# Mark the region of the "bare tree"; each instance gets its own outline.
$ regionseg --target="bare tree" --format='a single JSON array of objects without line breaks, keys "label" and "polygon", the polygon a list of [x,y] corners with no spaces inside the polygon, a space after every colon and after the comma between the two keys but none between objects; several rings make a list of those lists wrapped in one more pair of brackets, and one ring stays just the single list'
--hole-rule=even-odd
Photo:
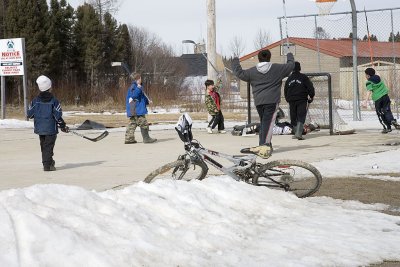
[{"label": "bare tree", "polygon": [[153,68],[149,67],[148,57],[153,49],[158,46],[161,42],[158,37],[153,34],[149,33],[146,29],[137,27],[135,26],[129,25],[129,30],[130,36],[132,43],[132,54],[134,58],[133,61],[133,72],[140,71],[144,71],[148,72]]},{"label": "bare tree", "polygon": [[261,49],[265,47],[269,44],[271,43],[271,37],[269,32],[267,32],[263,29],[259,29],[257,33],[253,43],[254,43],[254,48],[257,50]]},{"label": "bare tree", "polygon": [[318,26],[314,31],[314,37],[317,39],[330,39],[330,35],[326,32],[324,28]]},{"label": "bare tree", "polygon": [[243,52],[245,48],[245,44],[243,38],[238,36],[234,36],[229,45],[229,47],[234,56],[235,57],[239,57]]},{"label": "bare tree", "polygon": [[115,14],[118,10],[119,6],[119,0],[89,0],[88,3],[93,6],[96,11],[99,15],[103,22],[103,17],[105,13]]},{"label": "bare tree", "polygon": [[132,47],[132,71],[141,73],[148,94],[152,99],[154,103],[160,103],[166,99],[170,99],[176,97],[182,76],[179,64],[177,64],[172,47],[167,45],[156,35],[150,32],[145,29],[130,25],[128,26]]}]

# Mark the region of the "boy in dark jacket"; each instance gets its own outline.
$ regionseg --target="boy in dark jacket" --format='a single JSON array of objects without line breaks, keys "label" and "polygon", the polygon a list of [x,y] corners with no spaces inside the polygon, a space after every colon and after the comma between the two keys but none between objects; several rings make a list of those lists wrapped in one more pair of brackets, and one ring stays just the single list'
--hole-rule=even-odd
[{"label": "boy in dark jacket", "polygon": [[234,73],[238,78],[251,84],[254,101],[260,120],[259,146],[255,147],[247,148],[241,150],[242,153],[249,153],[256,154],[263,158],[269,158],[272,153],[272,145],[271,143],[273,127],[278,109],[281,96],[281,91],[282,79],[288,76],[292,71],[294,67],[294,58],[292,53],[287,53],[287,64],[270,63],[271,55],[271,51],[267,49],[265,50],[261,50],[258,54],[259,63],[255,66],[244,71],[241,66],[238,58],[234,58],[232,62],[232,69]]},{"label": "boy in dark jacket", "polygon": [[42,157],[43,171],[56,171],[55,162],[53,159],[53,152],[58,132],[58,127],[64,132],[69,132],[69,129],[62,118],[62,110],[59,102],[50,92],[52,84],[50,79],[43,75],[42,75],[37,78],[36,82],[41,93],[33,99],[29,106],[27,114],[29,119],[34,117],[34,133],[39,135]]},{"label": "boy in dark jacket", "polygon": [[308,77],[300,72],[301,66],[299,62],[295,62],[295,66],[293,72],[286,81],[284,89],[284,95],[287,102],[289,102],[291,123],[294,134],[293,139],[304,140],[302,136],[303,130],[304,125],[307,113],[307,105],[312,102],[315,94],[315,90],[312,83]]},{"label": "boy in dark jacket", "polygon": [[379,120],[383,127],[382,133],[384,134],[388,133],[392,131],[391,126],[393,126],[397,129],[400,129],[400,126],[394,118],[391,110],[390,105],[391,101],[388,95],[388,89],[384,83],[379,76],[375,74],[375,70],[372,68],[367,68],[365,71],[367,82],[366,81],[367,97],[367,102],[372,95],[372,99],[374,102],[377,115]]}]

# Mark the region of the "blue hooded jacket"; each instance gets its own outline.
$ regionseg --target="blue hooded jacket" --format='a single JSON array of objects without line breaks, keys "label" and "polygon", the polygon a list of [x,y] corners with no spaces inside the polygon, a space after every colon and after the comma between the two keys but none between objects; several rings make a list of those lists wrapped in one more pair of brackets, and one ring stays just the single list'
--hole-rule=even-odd
[{"label": "blue hooded jacket", "polygon": [[41,135],[53,135],[58,134],[58,129],[57,125],[66,125],[62,118],[62,111],[61,106],[58,100],[49,92],[45,91],[46,92],[42,92],[36,97],[31,102],[27,112],[28,118],[34,118],[34,133]]},{"label": "blue hooded jacket", "polygon": [[[148,103],[149,105],[149,101],[142,89],[142,87],[138,87],[138,85],[136,81],[134,81],[128,89],[126,97],[126,109],[127,117],[138,116],[146,115],[148,113],[147,108]],[[131,105],[135,104],[133,105],[135,105],[136,114],[132,114],[132,110]]]}]

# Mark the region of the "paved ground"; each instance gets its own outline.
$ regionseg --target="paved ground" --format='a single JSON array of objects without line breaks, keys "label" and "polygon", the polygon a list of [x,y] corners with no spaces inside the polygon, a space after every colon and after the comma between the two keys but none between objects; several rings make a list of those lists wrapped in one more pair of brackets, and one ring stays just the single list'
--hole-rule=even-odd
[{"label": "paved ground", "polygon": [[[165,163],[175,160],[179,154],[183,152],[183,145],[174,130],[151,130],[151,136],[157,138],[159,142],[152,144],[141,144],[141,135],[137,133],[138,144],[124,145],[124,128],[110,130],[110,135],[102,141],[94,143],[87,140],[71,134],[59,133],[55,149],[56,172],[42,172],[41,157],[38,136],[32,133],[32,129],[0,129],[0,167],[1,173],[0,190],[28,186],[39,183],[57,183],[82,186],[87,189],[102,190],[108,189],[118,185],[142,180],[149,173],[157,167]],[[397,147],[375,144],[370,140],[376,140],[378,134],[382,142],[399,141],[400,135],[396,133],[381,135],[375,130],[364,130],[352,135],[329,136],[327,129],[307,135],[305,141],[292,140],[290,136],[273,136],[274,153],[271,159],[299,159],[311,162],[343,156],[389,150]],[[258,137],[237,137],[230,134],[208,134],[203,130],[193,129],[194,137],[200,141],[204,146],[210,149],[230,154],[237,154],[241,148],[257,144]],[[83,133],[90,136],[96,136],[99,132],[88,131]],[[211,168],[210,173],[215,174],[219,172]]]}]

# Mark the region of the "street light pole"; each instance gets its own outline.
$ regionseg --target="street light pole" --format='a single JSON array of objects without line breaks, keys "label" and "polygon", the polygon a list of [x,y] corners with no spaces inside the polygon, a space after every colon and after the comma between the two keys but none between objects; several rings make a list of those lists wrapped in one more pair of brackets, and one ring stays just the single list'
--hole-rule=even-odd
[{"label": "street light pole", "polygon": [[350,0],[352,11],[352,40],[353,62],[353,121],[360,121],[361,119],[361,114],[359,98],[359,87],[358,74],[357,45],[357,12],[354,0]]},{"label": "street light pole", "polygon": [[207,71],[209,80],[210,79],[215,80],[217,79],[217,72],[214,66],[216,65],[216,58],[217,60],[216,53],[216,19],[215,4],[215,0],[207,0],[207,44],[208,66]]},{"label": "street light pole", "polygon": [[[189,43],[194,45],[195,46],[195,50],[200,52],[202,55],[206,60],[208,64],[207,70],[207,74],[209,78],[210,69],[212,68],[215,72],[217,74],[219,73],[215,66],[214,65],[209,59],[206,55],[206,54],[197,49],[197,43],[192,40],[182,40],[183,45],[184,44]],[[209,67],[210,65],[211,67],[211,68]],[[217,78],[217,75],[216,76]]]}]

